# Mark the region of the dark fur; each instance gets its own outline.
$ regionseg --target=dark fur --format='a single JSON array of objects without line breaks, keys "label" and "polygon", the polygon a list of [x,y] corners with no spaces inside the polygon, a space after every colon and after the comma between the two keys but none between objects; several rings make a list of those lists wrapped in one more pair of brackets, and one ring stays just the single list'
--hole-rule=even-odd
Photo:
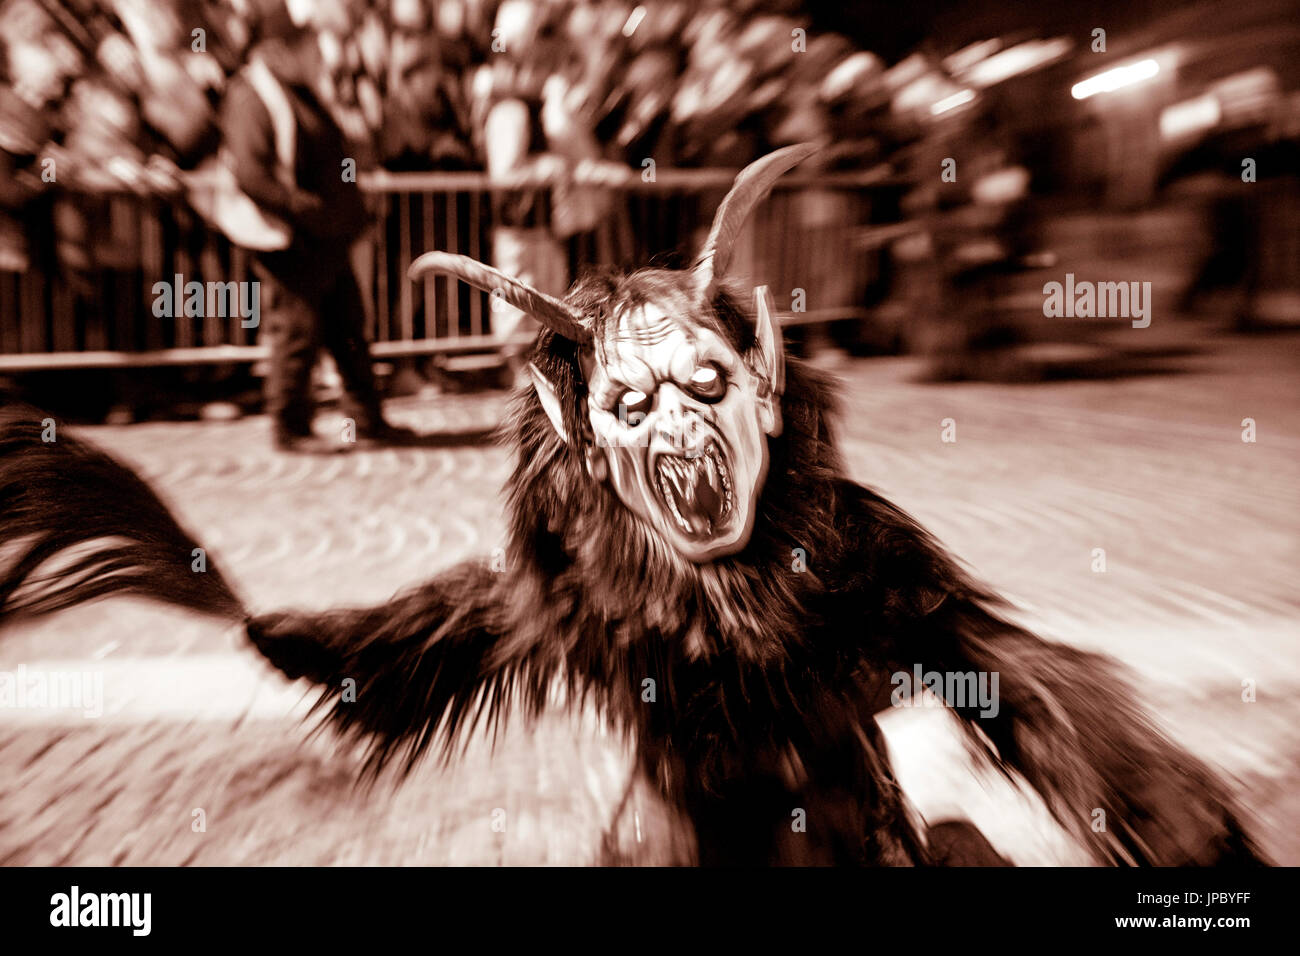
[{"label": "dark fur", "polygon": [[[372,739],[372,770],[396,758],[407,765],[436,743],[445,756],[478,720],[500,721],[514,705],[536,714],[557,679],[634,736],[642,769],[694,828],[701,863],[930,863],[895,783],[873,715],[889,705],[890,673],[913,670],[999,672],[1001,699],[996,719],[958,710],[973,746],[1041,792],[1058,819],[1105,864],[1205,864],[1256,861],[1224,788],[1210,771],[1151,727],[1108,660],[1034,637],[1000,617],[996,598],[974,585],[908,515],[844,477],[829,429],[830,391],[812,372],[790,359],[783,402],[784,433],[771,442],[771,463],[752,538],[743,553],[707,565],[690,564],[668,549],[585,471],[582,441],[561,442],[531,390],[519,392],[507,435],[517,458],[509,489],[510,548],[505,572],[463,564],[377,608],[264,615],[247,622],[251,642],[288,676],[316,680],[335,726]],[[39,537],[45,558],[77,540],[149,529],[141,546],[111,553],[122,583],[164,600],[231,617],[239,604],[216,576],[197,589],[187,562],[192,543],[137,478],[80,442],[42,448],[24,419],[0,429],[0,541]],[[574,345],[543,332],[533,358],[561,396],[568,435],[586,436],[583,377]],[[618,300],[685,287],[685,273],[646,272],[626,279],[592,278],[571,293],[598,327]],[[111,575],[61,586],[58,599],[16,601],[13,589],[41,563],[31,557],[3,578],[1,613],[50,610],[118,588]],[[707,318],[745,351],[754,344],[749,315],[724,291]],[[354,703],[337,695],[347,676],[359,683]],[[1106,811],[1106,832],[1090,830],[1095,808]],[[791,832],[792,813],[806,813],[807,833]],[[89,503],[113,495],[112,517]],[[645,680],[655,682],[655,701],[642,700]],[[795,548],[806,555],[807,570],[794,570]]]},{"label": "dark fur", "polygon": [[196,542],[178,525],[150,487],[131,470],[59,428],[47,443],[46,419],[34,409],[13,405],[0,409],[0,620],[55,611],[106,594],[127,592],[219,615],[240,617],[242,605],[218,570],[199,575],[190,571]]}]

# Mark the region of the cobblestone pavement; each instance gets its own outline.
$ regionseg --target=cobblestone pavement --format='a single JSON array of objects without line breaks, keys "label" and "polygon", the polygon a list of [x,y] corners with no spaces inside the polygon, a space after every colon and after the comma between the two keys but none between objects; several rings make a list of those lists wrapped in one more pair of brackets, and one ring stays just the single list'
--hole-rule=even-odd
[{"label": "cobblestone pavement", "polygon": [[[1115,654],[1133,668],[1138,692],[1176,737],[1231,775],[1275,859],[1300,864],[1300,661],[1296,632],[1300,459],[1299,336],[1277,335],[1254,339],[1215,339],[1177,374],[1027,386],[917,384],[911,360],[838,361],[832,369],[843,381],[840,436],[852,475],[906,507],[979,574],[1014,599],[1024,620],[1046,635]],[[509,725],[493,750],[478,738],[448,768],[425,762],[408,781],[356,787],[357,755],[303,721],[305,687],[286,684],[240,644],[236,632],[177,611],[117,598],[0,634],[0,667],[92,672],[103,677],[104,715],[48,710],[0,710],[0,864],[584,863],[609,857],[601,836],[627,786],[626,749],[590,715],[549,714],[537,726]],[[501,541],[506,451],[479,439],[505,415],[506,395],[495,392],[390,401],[392,419],[447,438],[442,447],[394,449],[321,458],[275,455],[263,419],[87,428],[81,431],[139,468],[161,491],[257,609],[377,602],[459,559],[488,552]],[[979,802],[909,730],[891,733],[905,787],[926,812]],[[670,825],[639,787],[617,841],[639,862],[669,860],[677,850]],[[1012,842],[1029,826],[1003,815],[986,824]],[[1245,418],[1256,422],[1257,442],[1241,441]],[[1242,702],[1244,680],[1255,681],[1257,702]],[[957,441],[943,442],[944,419],[952,419]],[[1069,854],[1046,852],[1025,861],[1065,860]],[[1097,548],[1104,549],[1105,572],[1094,570]]]}]

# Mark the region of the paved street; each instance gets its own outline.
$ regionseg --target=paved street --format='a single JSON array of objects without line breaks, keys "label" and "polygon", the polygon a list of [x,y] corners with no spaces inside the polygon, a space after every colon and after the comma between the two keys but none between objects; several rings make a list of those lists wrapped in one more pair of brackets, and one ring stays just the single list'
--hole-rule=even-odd
[{"label": "paved street", "polygon": [[[1300,655],[1297,651],[1297,569],[1300,565],[1300,336],[1211,337],[1188,326],[1189,354],[1175,374],[1035,385],[919,384],[913,360],[835,361],[843,384],[840,434],[851,473],[907,508],[980,575],[1014,599],[1024,620],[1048,636],[1115,654],[1133,669],[1136,690],[1176,737],[1229,774],[1253,813],[1267,849],[1278,861],[1300,865]],[[0,669],[89,670],[103,675],[105,711],[99,718],[52,710],[0,710],[0,864],[586,863],[602,858],[602,833],[627,785],[627,755],[590,715],[551,714],[536,727],[510,725],[493,753],[481,739],[447,769],[426,762],[404,785],[353,786],[358,758],[303,722],[303,688],[286,684],[239,644],[238,634],[176,611],[117,598],[0,634]],[[80,430],[142,470],[257,609],[376,602],[452,563],[495,548],[503,532],[500,489],[509,467],[507,452],[481,439],[505,414],[504,392],[394,400],[389,407],[395,421],[447,437],[445,447],[389,450],[323,458],[275,456],[263,417],[227,423],[167,423]],[[669,827],[639,791],[617,840],[631,858],[648,863],[673,858]],[[944,804],[943,762],[916,751],[899,759],[904,785],[922,807]],[[1257,442],[1241,441],[1245,418],[1255,420]],[[1241,701],[1246,679],[1258,689],[1255,703]],[[953,419],[956,442],[941,440],[945,419]],[[504,832],[490,825],[497,809],[506,811]]]}]

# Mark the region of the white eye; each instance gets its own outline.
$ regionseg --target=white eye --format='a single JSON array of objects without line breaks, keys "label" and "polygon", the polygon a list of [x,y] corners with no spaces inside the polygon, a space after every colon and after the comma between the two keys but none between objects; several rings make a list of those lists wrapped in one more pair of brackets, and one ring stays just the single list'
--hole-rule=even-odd
[{"label": "white eye", "polygon": [[[633,425],[639,424],[649,409],[651,404],[648,396],[643,392],[630,388],[619,397],[617,413],[620,419],[626,421]],[[635,420],[629,421],[629,416],[638,416]]]},{"label": "white eye", "polygon": [[726,391],[726,383],[719,368],[711,362],[697,368],[692,375],[688,384],[688,390],[698,399],[711,403],[720,399]]}]

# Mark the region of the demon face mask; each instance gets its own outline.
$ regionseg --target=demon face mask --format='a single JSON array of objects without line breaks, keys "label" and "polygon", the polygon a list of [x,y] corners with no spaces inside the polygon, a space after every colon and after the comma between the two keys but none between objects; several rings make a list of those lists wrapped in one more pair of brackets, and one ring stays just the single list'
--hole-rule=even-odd
[{"label": "demon face mask", "polygon": [[721,330],[694,319],[684,303],[671,295],[623,309],[613,316],[584,373],[588,383],[587,410],[594,446],[587,459],[594,477],[607,482],[623,503],[687,561],[703,562],[742,550],[749,538],[768,463],[767,439],[780,433],[780,339],[766,291],[759,289],[755,346],[742,356]]},{"label": "demon face mask", "polygon": [[778,150],[745,168],[720,206],[704,248],[689,274],[647,270],[629,277],[627,284],[642,287],[602,309],[605,319],[598,323],[569,301],[560,301],[467,257],[437,252],[422,255],[410,268],[413,277],[432,270],[453,274],[529,312],[559,335],[577,343],[587,395],[581,414],[585,435],[569,436],[557,391],[535,366],[529,367],[540,402],[562,440],[582,442],[589,475],[610,488],[622,503],[683,559],[700,564],[741,551],[749,541],[768,465],[768,439],[780,434],[784,351],[771,300],[764,286],[755,291],[752,344],[742,353],[714,311],[732,248],[745,220],[782,174],[817,149],[807,144]]}]

